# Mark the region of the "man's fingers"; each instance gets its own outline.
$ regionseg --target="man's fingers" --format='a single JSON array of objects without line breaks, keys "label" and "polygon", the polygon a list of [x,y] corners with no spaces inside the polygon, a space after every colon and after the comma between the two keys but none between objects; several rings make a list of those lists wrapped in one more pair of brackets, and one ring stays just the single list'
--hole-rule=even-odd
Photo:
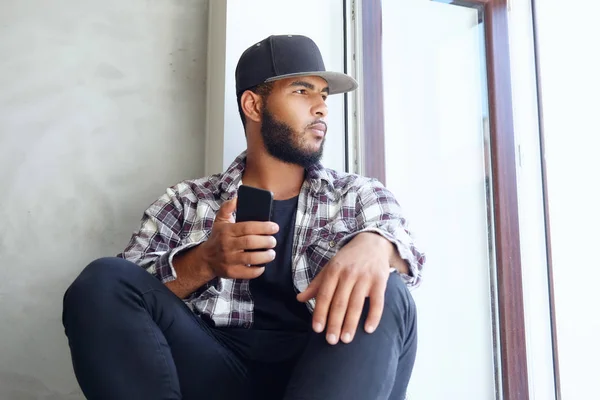
[{"label": "man's fingers", "polygon": [[250,221],[248,222],[241,222],[233,224],[230,228],[233,236],[239,237],[251,235],[272,235],[278,232],[279,228],[277,224],[273,222],[266,222]]},{"label": "man's fingers", "polygon": [[217,213],[215,217],[215,222],[229,222],[234,223],[233,213],[236,209],[237,205],[237,197],[231,200],[224,202],[221,207]]},{"label": "man's fingers", "polygon": [[[342,327],[348,310],[349,300],[355,286],[356,281],[352,279],[339,279],[335,288],[335,293],[331,301],[327,317],[327,334],[326,339],[329,344],[333,345],[337,344],[340,338]],[[321,296],[317,296],[317,308],[321,300]]]},{"label": "man's fingers", "polygon": [[374,283],[369,294],[370,307],[367,319],[365,323],[365,330],[367,333],[371,333],[375,331],[379,324],[383,313],[385,300],[385,293],[387,284],[387,280],[380,280]]},{"label": "man's fingers", "polygon": [[246,236],[236,237],[232,239],[231,244],[233,250],[246,250],[267,249],[271,249],[275,248],[277,243],[276,239],[272,236],[256,235],[248,235]]},{"label": "man's fingers", "polygon": [[327,269],[326,274],[322,273],[318,275],[323,275],[316,297],[316,302],[313,314],[313,328],[316,333],[322,332],[328,320],[329,311],[332,300],[335,294],[339,279],[339,275],[330,273]]},{"label": "man's fingers", "polygon": [[250,252],[240,251],[232,255],[228,261],[229,264],[233,265],[256,266],[256,265],[261,266],[267,264],[271,262],[275,259],[276,254],[274,250],[271,249],[266,251],[262,251]]},{"label": "man's fingers", "polygon": [[345,343],[350,343],[353,339],[364,308],[365,299],[369,291],[369,284],[359,281],[354,287],[349,302],[340,338]]},{"label": "man's fingers", "polygon": [[236,265],[229,268],[227,272],[228,277],[234,279],[254,279],[258,277],[264,273],[265,267],[253,266],[249,267],[245,265]]}]

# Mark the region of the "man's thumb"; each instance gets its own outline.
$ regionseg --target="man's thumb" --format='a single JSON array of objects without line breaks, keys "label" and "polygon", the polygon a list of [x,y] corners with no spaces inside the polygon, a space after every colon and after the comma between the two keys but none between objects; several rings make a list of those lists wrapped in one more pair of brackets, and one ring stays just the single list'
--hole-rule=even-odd
[{"label": "man's thumb", "polygon": [[297,298],[297,301],[304,303],[309,301],[310,299],[315,298],[318,292],[317,287],[316,285],[309,285],[305,291],[298,294],[296,298]]},{"label": "man's thumb", "polygon": [[296,299],[300,302],[307,302],[311,299],[316,297],[318,293],[321,284],[322,276],[323,274],[319,273],[308,286],[305,291],[298,294]]},{"label": "man's thumb", "polygon": [[223,203],[221,207],[217,213],[215,222],[234,222],[233,216],[233,212],[235,212],[237,205],[237,197],[234,198]]}]

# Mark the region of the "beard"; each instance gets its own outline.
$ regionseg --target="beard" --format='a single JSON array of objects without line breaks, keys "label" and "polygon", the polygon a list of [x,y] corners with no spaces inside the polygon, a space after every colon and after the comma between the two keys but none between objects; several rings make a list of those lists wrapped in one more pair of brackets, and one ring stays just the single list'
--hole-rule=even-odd
[{"label": "beard", "polygon": [[323,153],[325,137],[317,150],[308,150],[302,147],[305,142],[300,133],[296,132],[288,125],[282,122],[277,121],[269,111],[265,108],[263,111],[262,120],[261,133],[267,152],[272,156],[286,163],[295,164],[307,168],[317,163],[321,160]]}]

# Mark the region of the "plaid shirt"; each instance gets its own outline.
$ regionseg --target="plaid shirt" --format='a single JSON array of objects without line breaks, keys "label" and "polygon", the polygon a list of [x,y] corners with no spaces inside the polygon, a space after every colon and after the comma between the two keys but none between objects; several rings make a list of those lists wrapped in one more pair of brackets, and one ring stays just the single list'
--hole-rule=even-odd
[{"label": "plaid shirt", "polygon": [[[374,232],[380,234],[395,245],[403,259],[407,261],[411,274],[402,276],[408,287],[416,287],[420,282],[422,267],[426,257],[415,247],[400,207],[394,197],[380,182],[353,174],[341,173],[325,168],[320,163],[309,168],[299,198],[294,235],[292,273],[295,288],[299,292],[304,291],[312,280],[338,250],[358,234],[364,232]],[[196,180],[185,181],[172,187],[145,211],[139,231],[134,233],[126,249],[118,256],[136,263],[165,283],[176,279],[176,272],[173,267],[173,256],[184,250],[202,243],[209,238],[216,214],[222,203],[236,196],[245,166],[246,156],[243,152],[224,173]],[[248,280],[215,278],[183,300],[196,314],[208,316],[218,326],[251,328],[253,320],[253,303]],[[314,299],[306,303],[311,313],[314,308]]]}]

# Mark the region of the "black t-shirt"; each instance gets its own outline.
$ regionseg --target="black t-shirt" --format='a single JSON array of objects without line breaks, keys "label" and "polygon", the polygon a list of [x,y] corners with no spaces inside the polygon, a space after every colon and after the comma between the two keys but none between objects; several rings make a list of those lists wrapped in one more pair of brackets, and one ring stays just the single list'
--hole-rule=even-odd
[{"label": "black t-shirt", "polygon": [[302,353],[311,328],[311,321],[312,317],[305,304],[297,301],[292,275],[292,258],[296,212],[298,201],[298,197],[281,201],[274,201],[273,208],[273,221],[279,225],[280,229],[275,236],[277,240],[275,260],[266,265],[264,273],[260,277],[250,280],[249,286],[254,305],[254,321],[251,329],[222,327],[218,329],[230,348],[244,359],[262,363],[271,363],[294,359]]},{"label": "black t-shirt", "polygon": [[298,196],[290,199],[273,202],[273,221],[279,225],[279,231],[275,236],[277,243],[275,248],[276,258],[270,263],[266,265],[264,273],[259,277],[250,281],[250,290],[254,305],[254,318],[253,329],[266,330],[306,331],[310,329],[312,317],[307,308],[306,304],[298,302],[295,298],[297,294],[293,284],[292,269],[292,258],[296,213],[298,202]]}]

